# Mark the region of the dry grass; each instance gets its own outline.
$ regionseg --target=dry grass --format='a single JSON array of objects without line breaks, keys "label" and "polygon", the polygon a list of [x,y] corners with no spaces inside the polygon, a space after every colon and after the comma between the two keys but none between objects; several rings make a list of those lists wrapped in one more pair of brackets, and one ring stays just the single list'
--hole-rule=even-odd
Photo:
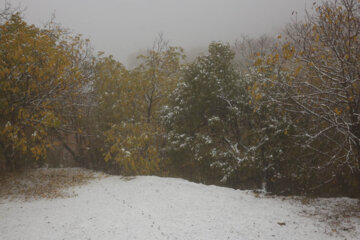
[{"label": "dry grass", "polygon": [[338,198],[336,202],[332,199],[320,198],[316,199],[304,198],[306,197],[297,199],[306,207],[301,213],[304,217],[305,216],[313,218],[317,218],[319,221],[326,222],[332,230],[332,234],[336,234],[345,238],[345,231],[351,234],[355,234],[356,229],[360,219],[360,200],[345,198]]},{"label": "dry grass", "polygon": [[[332,234],[337,234],[341,237],[346,232],[353,234],[356,230],[358,224],[360,220],[360,199],[340,198],[312,198],[297,196],[289,196],[280,198],[284,201],[289,201],[297,205],[299,204],[303,205],[303,209],[299,214],[303,216],[317,219],[328,224],[332,231],[331,235]],[[254,197],[267,198],[276,198],[279,196],[271,195],[265,195],[254,192]]]},{"label": "dry grass", "polygon": [[75,192],[69,190],[72,187],[83,185],[95,179],[105,175],[97,174],[92,171],[76,168],[61,168],[59,169],[33,169],[15,173],[7,173],[0,175],[0,198],[11,199],[19,198],[24,200],[45,198],[46,199],[63,198],[76,196]]}]

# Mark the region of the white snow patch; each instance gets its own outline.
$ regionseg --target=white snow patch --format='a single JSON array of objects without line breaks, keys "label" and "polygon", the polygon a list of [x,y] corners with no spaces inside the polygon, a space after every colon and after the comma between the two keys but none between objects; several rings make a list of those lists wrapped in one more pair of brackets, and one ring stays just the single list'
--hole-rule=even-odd
[{"label": "white snow patch", "polygon": [[[252,192],[192,183],[181,179],[150,177],[137,177],[131,180],[122,178],[118,176],[113,176],[93,181],[87,185],[74,188],[79,195],[73,198],[46,200],[36,200],[28,202],[4,200],[0,202],[0,238],[8,240],[23,239],[31,240],[50,239],[90,239],[95,240],[142,239],[146,240],[165,239],[192,240],[196,239],[211,240],[231,239],[235,240],[284,239],[300,240],[311,239],[321,240],[338,239],[359,239],[360,235],[359,219],[351,219],[356,227],[351,232],[335,233],[328,224],[319,219],[302,214],[303,210],[311,207],[298,202],[279,198],[255,197]],[[326,201],[334,202],[339,200],[331,199]]]}]

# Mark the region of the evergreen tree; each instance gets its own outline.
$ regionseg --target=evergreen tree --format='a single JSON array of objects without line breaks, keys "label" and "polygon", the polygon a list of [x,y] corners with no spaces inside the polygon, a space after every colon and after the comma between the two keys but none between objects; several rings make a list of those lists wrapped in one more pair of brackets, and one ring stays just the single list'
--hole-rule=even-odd
[{"label": "evergreen tree", "polygon": [[248,154],[249,150],[248,146],[252,139],[248,130],[251,123],[247,115],[252,112],[247,102],[251,99],[247,93],[247,82],[242,79],[232,63],[235,55],[228,44],[214,42],[209,45],[209,55],[197,58],[195,62],[185,68],[179,83],[172,96],[171,104],[164,109],[163,121],[168,130],[169,150],[169,155],[180,174],[195,178],[195,180],[209,182],[226,182],[231,175],[238,170],[242,163],[250,159]]}]

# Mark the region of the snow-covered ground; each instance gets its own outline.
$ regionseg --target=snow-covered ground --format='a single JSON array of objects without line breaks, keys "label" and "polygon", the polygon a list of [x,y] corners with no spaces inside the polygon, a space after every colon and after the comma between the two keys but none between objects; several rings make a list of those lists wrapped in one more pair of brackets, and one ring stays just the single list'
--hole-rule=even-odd
[{"label": "snow-covered ground", "polygon": [[343,201],[354,201],[347,199],[328,199],[320,200],[315,204],[303,205],[298,201],[272,197],[256,196],[250,192],[192,183],[181,179],[150,177],[137,177],[133,179],[125,179],[118,176],[112,176],[94,180],[89,184],[74,188],[78,195],[74,197],[62,199],[24,201],[20,200],[0,200],[0,240],[33,240],[48,239],[55,240],[59,239],[80,240],[84,239],[118,240],[137,239],[144,240],[163,239],[194,240],[198,239],[207,240],[234,239],[238,240],[263,239],[321,240],[338,239],[360,239],[360,222],[358,218],[347,218],[346,228],[336,230],[319,216],[312,216],[308,213],[314,212],[321,206],[321,211],[326,212],[327,207]]}]

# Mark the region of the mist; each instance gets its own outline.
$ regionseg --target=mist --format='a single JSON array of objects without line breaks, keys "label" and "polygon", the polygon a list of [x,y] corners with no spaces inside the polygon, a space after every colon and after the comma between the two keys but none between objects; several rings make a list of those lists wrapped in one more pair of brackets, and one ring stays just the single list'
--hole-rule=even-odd
[{"label": "mist", "polygon": [[255,37],[264,34],[275,34],[294,18],[293,12],[297,12],[298,19],[303,16],[306,8],[311,8],[313,0],[190,0],[105,0],[101,1],[91,0],[21,0],[8,1],[14,6],[20,4],[22,8],[27,8],[23,15],[27,21],[38,26],[49,20],[54,12],[57,20],[64,27],[91,39],[92,44],[96,51],[103,51],[107,54],[111,54],[120,61],[126,64],[128,60],[140,50],[149,48],[158,34],[162,33],[165,39],[169,41],[170,45],[179,46],[189,50],[206,47],[210,41],[222,41],[231,43],[245,35]]}]

